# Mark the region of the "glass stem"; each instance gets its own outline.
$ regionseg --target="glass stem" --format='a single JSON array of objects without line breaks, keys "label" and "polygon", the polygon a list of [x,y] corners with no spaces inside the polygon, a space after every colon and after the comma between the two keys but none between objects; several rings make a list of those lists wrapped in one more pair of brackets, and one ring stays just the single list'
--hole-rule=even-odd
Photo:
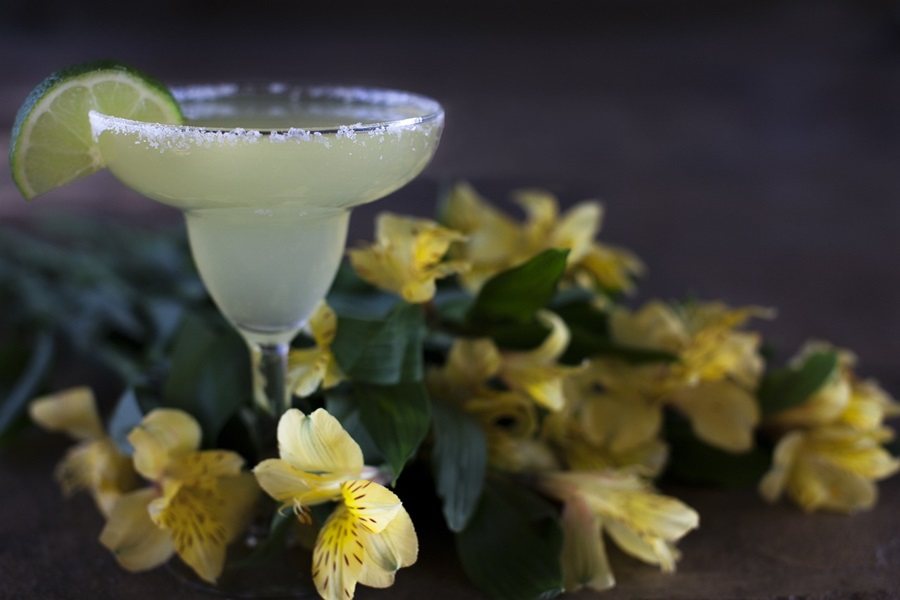
[{"label": "glass stem", "polygon": [[287,385],[288,343],[260,343],[250,342],[250,348],[254,363],[253,377],[257,403],[262,410],[267,413],[277,422],[281,415],[291,406],[289,391]]}]

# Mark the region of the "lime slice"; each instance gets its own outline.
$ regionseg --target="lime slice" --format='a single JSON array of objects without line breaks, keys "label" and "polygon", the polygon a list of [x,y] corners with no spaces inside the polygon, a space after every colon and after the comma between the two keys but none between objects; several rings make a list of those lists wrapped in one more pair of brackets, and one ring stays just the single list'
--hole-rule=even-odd
[{"label": "lime slice", "polygon": [[114,116],[149,122],[181,123],[183,119],[178,103],[164,85],[131,67],[118,62],[103,61],[87,63],[66,68],[50,75],[31,92],[17,113],[12,132],[10,152],[10,163],[13,179],[25,198],[29,199],[96,172],[104,166],[94,142],[89,121],[89,111],[94,110]]}]

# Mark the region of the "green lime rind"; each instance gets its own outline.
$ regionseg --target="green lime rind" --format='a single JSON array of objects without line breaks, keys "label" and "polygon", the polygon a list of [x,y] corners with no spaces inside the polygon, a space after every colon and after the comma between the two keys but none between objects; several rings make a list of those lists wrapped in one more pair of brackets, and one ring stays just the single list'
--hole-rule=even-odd
[{"label": "green lime rind", "polygon": [[91,174],[103,168],[104,164],[93,139],[88,114],[92,110],[119,117],[151,122],[182,123],[183,117],[179,104],[166,86],[157,80],[126,64],[116,61],[105,60],[85,63],[64,68],[50,75],[31,91],[17,113],[13,126],[10,144],[10,164],[13,180],[24,197],[29,199]]}]

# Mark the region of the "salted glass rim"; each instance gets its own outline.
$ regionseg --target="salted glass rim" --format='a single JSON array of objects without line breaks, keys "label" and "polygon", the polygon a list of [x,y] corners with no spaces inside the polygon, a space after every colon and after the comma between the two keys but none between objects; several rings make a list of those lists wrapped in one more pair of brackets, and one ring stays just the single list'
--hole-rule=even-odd
[{"label": "salted glass rim", "polygon": [[256,137],[260,132],[279,134],[300,131],[322,135],[355,132],[369,132],[387,128],[404,128],[437,121],[444,117],[444,109],[438,101],[424,95],[393,88],[324,84],[309,84],[285,82],[235,82],[237,83],[192,84],[171,86],[170,90],[176,101],[184,108],[194,104],[212,103],[233,97],[246,96],[253,97],[282,96],[291,101],[325,99],[378,107],[404,106],[421,109],[421,115],[396,119],[371,120],[333,127],[261,128],[192,125],[181,123],[177,124],[142,121],[110,115],[97,110],[89,111],[93,127],[94,115],[105,123],[100,129],[119,128],[139,130],[143,127],[152,127],[156,134],[175,133],[212,133],[223,132],[231,135]]}]

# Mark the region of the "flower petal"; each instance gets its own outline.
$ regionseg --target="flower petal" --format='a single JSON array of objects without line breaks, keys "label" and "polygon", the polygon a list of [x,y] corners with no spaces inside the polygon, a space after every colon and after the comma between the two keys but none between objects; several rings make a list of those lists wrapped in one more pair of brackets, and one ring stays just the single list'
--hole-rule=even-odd
[{"label": "flower petal", "polygon": [[402,507],[399,498],[392,492],[383,486],[374,482],[366,480],[356,480],[343,483],[341,489],[344,502],[348,510],[362,527],[372,533],[380,533],[396,516]]},{"label": "flower petal", "polygon": [[753,447],[755,429],[760,420],[760,409],[755,397],[731,381],[726,379],[716,381],[702,382],[695,386],[680,387],[670,398],[671,402],[689,417],[695,434],[701,439],[714,446],[732,452],[745,452]]},{"label": "flower petal", "polygon": [[46,430],[64,432],[78,440],[87,440],[98,439],[106,435],[96,407],[93,391],[87,387],[78,387],[33,400],[29,405],[29,412],[31,419]]},{"label": "flower petal", "polygon": [[113,507],[106,524],[100,535],[100,543],[114,553],[116,559],[123,568],[130,571],[140,571],[152,569],[166,562],[174,554],[174,547],[170,533],[157,527],[150,517],[148,510],[149,503],[158,496],[158,492],[152,488],[146,488],[120,496]]},{"label": "flower petal", "polygon": [[585,586],[600,591],[614,587],[615,579],[608,561],[601,533],[601,521],[581,498],[573,497],[564,504],[561,519],[563,534],[563,543],[561,559],[565,592],[574,592]]},{"label": "flower petal", "polygon": [[797,431],[787,434],[779,440],[773,453],[773,459],[771,468],[761,479],[758,485],[758,492],[768,503],[775,503],[785,490],[794,464],[805,440],[802,432]]},{"label": "flower petal", "polygon": [[214,583],[221,573],[224,565],[226,547],[229,540],[229,526],[224,522],[222,508],[227,500],[218,489],[201,488],[181,486],[173,494],[154,500],[149,506],[150,517],[157,526],[169,532],[177,554],[187,564],[203,579]]},{"label": "flower petal", "polygon": [[566,212],[556,225],[550,244],[555,248],[561,248],[570,250],[567,261],[571,265],[578,263],[591,249],[594,239],[599,231],[603,213],[603,209],[599,202],[593,201],[585,201],[577,204]]},{"label": "flower petal", "polygon": [[583,414],[584,433],[589,440],[598,445],[607,447],[614,453],[626,452],[646,444],[656,438],[661,429],[663,418],[663,408],[661,403],[636,393],[613,393],[598,394],[586,398]]},{"label": "flower petal", "polygon": [[234,476],[239,474],[244,463],[244,459],[236,452],[221,450],[205,450],[207,451],[191,452],[184,456],[174,459],[167,468],[166,477],[177,480],[185,485],[202,487],[211,483],[215,484],[216,479],[225,476]]},{"label": "flower petal", "polygon": [[324,301],[320,302],[307,321],[307,325],[312,334],[317,346],[322,347],[330,347],[336,335],[337,325],[337,316],[333,309]]},{"label": "flower petal", "polygon": [[361,539],[365,549],[362,569],[359,575],[359,583],[376,588],[386,588],[393,584],[396,571],[403,567],[410,566],[416,562],[418,554],[418,539],[411,518],[402,506],[395,516],[379,534],[362,532]]},{"label": "flower petal", "polygon": [[281,458],[298,470],[317,475],[321,485],[337,485],[342,481],[358,477],[363,467],[363,457],[360,447],[344,429],[336,418],[323,409],[317,409],[308,416],[296,409],[290,409],[284,413],[279,422],[277,436]]},{"label": "flower petal", "polygon": [[286,461],[279,459],[268,459],[257,465],[253,471],[261,488],[274,499],[285,504],[289,503],[295,508],[318,504],[334,499],[339,493],[337,487],[329,481],[321,484],[322,478],[315,475],[299,470]]},{"label": "flower petal", "polygon": [[323,526],[319,533],[313,553],[313,565],[312,574],[316,588],[323,600],[346,600],[353,597],[356,585],[363,567],[364,549],[356,519],[345,505],[341,504],[336,507]]},{"label": "flower petal", "polygon": [[634,529],[632,524],[620,522],[614,519],[604,520],[604,527],[610,536],[623,551],[649,564],[659,565],[664,572],[673,572],[679,556],[677,549],[665,540],[656,536],[648,535],[642,535],[639,531]]},{"label": "flower petal", "polygon": [[100,511],[105,515],[109,514],[118,498],[122,493],[132,490],[138,483],[130,458],[122,454],[114,442],[109,437],[93,441],[83,442],[68,450],[64,458],[58,465],[55,471],[55,475],[60,484],[64,494],[68,496],[78,491],[85,490],[91,493]]},{"label": "flower petal", "polygon": [[324,351],[319,348],[306,348],[304,349],[292,349],[289,354],[288,363],[288,372],[287,377],[290,383],[290,388],[295,395],[302,397],[309,396],[317,390],[324,380],[331,361],[331,351]]},{"label": "flower petal", "polygon": [[194,451],[200,446],[201,432],[199,424],[186,412],[176,409],[161,408],[153,410],[144,417],[139,425],[129,433],[128,439],[134,448],[133,457],[136,471],[149,480],[156,481],[160,479],[164,471],[172,460]]}]

